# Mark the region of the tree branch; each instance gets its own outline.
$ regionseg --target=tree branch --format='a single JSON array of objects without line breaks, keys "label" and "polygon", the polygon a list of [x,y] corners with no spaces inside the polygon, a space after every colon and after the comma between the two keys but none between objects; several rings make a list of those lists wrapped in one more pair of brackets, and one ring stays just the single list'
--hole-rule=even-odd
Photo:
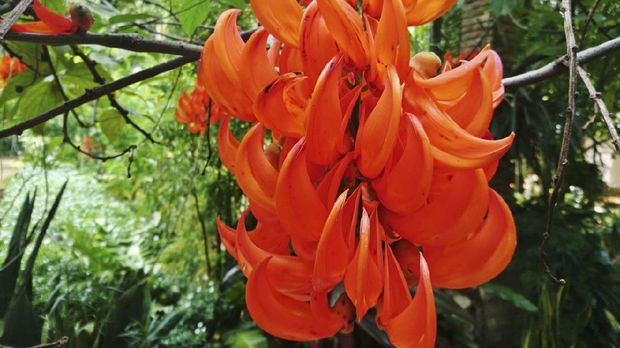
[{"label": "tree branch", "polygon": [[[89,44],[97,45],[128,50],[137,52],[160,53],[178,55],[199,59],[202,51],[202,46],[183,42],[153,40],[147,39],[140,35],[134,34],[108,34],[78,33],[71,35],[62,35],[40,34],[8,32],[4,39],[11,41],[18,41],[42,44],[54,46]],[[258,29],[256,28],[241,32],[241,37],[245,41]]]},{"label": "tree branch", "polygon": [[[567,72],[566,66],[564,63],[565,57],[561,57],[540,68],[521,74],[503,79],[503,83],[506,88],[515,88],[537,83]],[[620,36],[611,40],[605,42],[597,46],[589,48],[578,53],[576,58],[577,64],[582,65],[609,54],[620,49]]]},{"label": "tree branch", "polygon": [[545,273],[559,285],[565,285],[566,281],[557,277],[551,273],[550,268],[545,259],[545,253],[546,247],[551,236],[551,232],[554,212],[556,206],[563,181],[565,169],[568,162],[568,158],[573,121],[575,114],[575,83],[577,71],[577,47],[573,27],[571,5],[571,0],[562,0],[561,8],[561,12],[564,18],[564,29],[566,41],[569,73],[568,100],[568,106],[565,115],[565,121],[560,154],[557,166],[551,195],[550,196],[547,209],[547,218],[546,225],[539,251],[539,255],[544,268]]},{"label": "tree branch", "polygon": [[9,14],[6,19],[3,20],[0,24],[0,40],[3,39],[11,27],[28,7],[31,4],[32,0],[21,0],[13,9]]},{"label": "tree branch", "polygon": [[171,70],[173,70],[185,64],[195,61],[195,57],[179,57],[172,60],[141,71],[107,84],[101,86],[88,91],[81,96],[64,103],[43,114],[6,129],[0,130],[0,139],[8,136],[21,134],[24,130],[32,128],[68,111],[94,100],[135,83],[140,82]]},{"label": "tree branch", "polygon": [[614,123],[611,118],[609,111],[599,92],[595,89],[594,85],[589,76],[588,72],[584,69],[578,65],[577,69],[581,79],[584,83],[589,92],[591,100],[593,99],[598,108],[611,136],[612,141],[617,151],[620,155],[620,140],[616,129]]},{"label": "tree branch", "polygon": [[[109,93],[107,97],[112,107],[114,107],[121,115],[126,123],[127,123],[139,132],[152,143],[160,144],[152,137],[152,134],[144,130],[129,117],[129,111],[119,104],[113,93]],[[72,46],[73,52],[82,59],[92,76],[94,81],[103,86],[106,82],[102,75],[97,71],[96,66],[97,62],[94,61],[83,52],[76,46]]]},{"label": "tree branch", "polygon": [[68,111],[63,114],[63,142],[70,145],[74,149],[92,159],[99,160],[103,162],[121,157],[128,153],[132,153],[137,147],[136,145],[130,145],[120,153],[114,155],[104,156],[95,155],[88,151],[83,150],[80,146],[75,144],[72,140],[69,134],[68,119]]}]

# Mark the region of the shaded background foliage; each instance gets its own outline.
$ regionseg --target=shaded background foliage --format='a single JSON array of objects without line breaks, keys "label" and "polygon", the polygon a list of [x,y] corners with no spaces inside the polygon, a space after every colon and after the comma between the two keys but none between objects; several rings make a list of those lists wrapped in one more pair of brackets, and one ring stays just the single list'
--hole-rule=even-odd
[{"label": "shaded background foliage", "polygon": [[[60,120],[54,120],[21,136],[0,142],[3,173],[18,172],[9,179],[3,179],[0,207],[0,260],[13,260],[11,236],[31,237],[29,247],[20,246],[24,255],[16,285],[29,283],[27,255],[32,255],[35,237],[65,179],[70,179],[54,220],[44,237],[32,270],[32,292],[16,301],[18,290],[1,292],[20,312],[30,308],[31,316],[20,321],[36,332],[22,342],[12,341],[8,316],[0,320],[1,344],[25,345],[71,336],[70,347],[302,347],[308,344],[284,342],[265,335],[252,322],[244,308],[244,280],[219,244],[214,222],[216,215],[231,225],[245,204],[233,178],[220,164],[214,149],[215,128],[203,136],[192,136],[174,120],[173,111],[180,92],[192,86],[196,66],[187,66],[125,89],[115,96],[137,124],[161,143],[151,143],[127,124],[105,97],[78,108],[70,118],[70,137],[76,144],[92,143],[92,153],[116,153],[133,144],[139,145],[131,155],[101,163],[87,158],[64,143]],[[544,273],[537,253],[546,218],[546,205],[559,149],[568,82],[565,76],[531,86],[509,90],[495,117],[492,130],[496,137],[515,131],[518,136],[493,183],[511,205],[517,222],[519,245],[513,262],[497,280],[478,288],[461,291],[437,291],[439,347],[521,346],[526,347],[620,347],[620,240],[617,189],[607,187],[603,179],[611,148],[606,131],[584,87],[578,84],[576,131],[572,139],[568,171],[547,256],[554,272],[567,279],[566,287],[555,286]],[[163,0],[111,1],[86,1],[96,16],[95,32],[135,33],[158,39],[201,42],[209,35],[219,13],[230,6],[244,9],[240,25],[247,29],[255,26],[246,1]],[[490,40],[504,59],[506,77],[525,72],[565,54],[565,42],[557,1],[493,0],[481,10],[491,13],[481,45]],[[85,64],[66,47],[49,47],[50,61],[41,60],[42,46],[9,42],[3,48],[21,57],[31,68],[14,78],[0,94],[2,128],[30,118],[62,102],[64,97],[51,75],[53,65],[69,99],[96,85]],[[587,32],[579,37],[594,0],[573,1],[575,26],[583,49],[620,35],[620,4],[614,1],[601,1]],[[411,30],[414,50],[459,53],[462,41],[461,24],[465,5],[461,2],[440,21]],[[81,47],[97,64],[98,71],[109,81],[165,60],[165,55],[132,53],[98,46]],[[612,113],[620,108],[619,55],[610,55],[586,66]],[[378,344],[359,327],[353,336],[341,336],[318,343],[323,347],[345,346],[352,341],[359,347],[374,347]],[[64,0],[45,0],[46,5],[64,12]],[[234,131],[243,134],[244,125],[234,124]],[[23,227],[26,215],[32,224]]]}]

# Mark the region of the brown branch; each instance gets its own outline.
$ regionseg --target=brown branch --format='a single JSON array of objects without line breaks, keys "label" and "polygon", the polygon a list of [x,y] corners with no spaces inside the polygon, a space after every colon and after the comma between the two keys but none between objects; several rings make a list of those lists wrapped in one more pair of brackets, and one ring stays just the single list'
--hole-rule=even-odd
[{"label": "brown branch", "polygon": [[[506,88],[514,88],[534,84],[554,77],[566,72],[565,57],[561,57],[542,67],[525,73],[503,79],[503,83]],[[578,64],[582,65],[612,53],[615,51],[620,49],[620,37],[617,37],[594,47],[589,48],[578,53],[576,59]]]},{"label": "brown branch", "polygon": [[[43,45],[42,48],[43,48],[42,53],[44,60],[46,60],[50,69],[53,78],[55,83],[59,90],[61,95],[64,102],[68,101],[69,99],[66,93],[60,80],[56,69],[53,63],[47,46]],[[79,117],[75,111],[76,110],[71,110],[71,112],[78,123],[82,128],[86,128],[87,126]]]},{"label": "brown branch", "polygon": [[599,92],[595,88],[593,83],[589,76],[588,72],[584,69],[578,65],[577,70],[579,75],[588,90],[591,99],[595,102],[606,125],[610,134],[612,141],[617,151],[620,155],[620,139],[618,133],[612,120],[608,109]]},{"label": "brown branch", "polygon": [[[108,34],[78,33],[71,35],[62,35],[40,34],[8,32],[4,39],[11,41],[18,41],[42,44],[54,46],[90,44],[122,49],[137,52],[160,53],[178,55],[199,59],[202,51],[202,46],[181,42],[153,40],[148,39],[136,34]],[[245,41],[258,29],[256,28],[241,32],[241,37]]]},{"label": "brown branch", "polygon": [[[110,103],[110,105],[116,109],[121,115],[126,123],[127,123],[139,132],[152,143],[161,144],[153,138],[152,134],[143,129],[132,120],[129,116],[129,111],[119,104],[113,93],[111,93],[106,95]],[[72,46],[73,52],[81,58],[90,72],[95,82],[100,83],[98,84],[103,85],[107,82],[96,69],[97,62],[92,60],[83,52],[76,46]]]},{"label": "brown branch", "polygon": [[79,152],[93,159],[102,161],[103,162],[121,157],[128,153],[132,152],[138,147],[135,145],[131,145],[121,152],[115,155],[103,156],[96,155],[82,149],[81,146],[75,144],[72,140],[69,134],[68,125],[68,112],[63,113],[63,142],[70,145],[74,149]]},{"label": "brown branch", "polygon": [[66,102],[38,116],[6,129],[0,130],[0,139],[13,135],[20,135],[23,131],[34,127],[50,120],[57,116],[103,96],[109,94],[126,87],[169,71],[196,60],[194,57],[179,57],[172,60],[141,71],[115,81],[87,91],[82,95],[76,98]]},{"label": "brown branch", "polygon": [[565,115],[565,121],[560,154],[556,170],[552,191],[548,203],[546,225],[539,251],[539,255],[544,268],[545,273],[555,282],[560,285],[565,285],[566,281],[553,275],[545,259],[545,250],[551,236],[551,232],[554,212],[556,206],[563,181],[565,169],[568,162],[568,158],[573,121],[575,114],[575,83],[577,71],[577,47],[573,28],[571,8],[571,0],[562,0],[561,8],[561,12],[564,18],[564,29],[566,41],[569,73],[568,100],[568,106]]},{"label": "brown branch", "polygon": [[13,9],[9,14],[6,19],[3,20],[0,24],[0,40],[2,40],[10,29],[11,27],[28,7],[32,2],[32,0],[21,0]]}]

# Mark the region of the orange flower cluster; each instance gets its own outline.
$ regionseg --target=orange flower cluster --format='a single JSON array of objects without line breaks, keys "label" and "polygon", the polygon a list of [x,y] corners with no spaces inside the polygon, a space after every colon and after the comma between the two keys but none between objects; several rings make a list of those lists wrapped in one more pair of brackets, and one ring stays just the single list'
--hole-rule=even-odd
[{"label": "orange flower cluster", "polygon": [[[360,8],[354,0],[273,1],[251,0],[252,9],[263,26],[244,43],[236,25],[238,10],[223,12],[212,35],[205,44],[194,94],[183,96],[177,118],[183,120],[204,119],[205,102],[216,108],[221,122],[217,142],[222,162],[235,176],[250,205],[235,228],[216,221],[223,242],[248,279],[245,296],[249,313],[259,326],[272,335],[296,341],[315,340],[351,330],[355,319],[361,320],[372,307],[378,323],[396,347],[433,347],[436,334],[436,317],[433,288],[459,289],[479,285],[498,275],[510,261],[517,243],[513,216],[503,199],[487,185],[501,156],[509,150],[515,134],[495,141],[488,131],[493,112],[503,96],[501,60],[489,47],[458,67],[442,66],[439,58],[431,53],[418,53],[411,59],[408,26],[426,23],[446,12],[456,0],[364,0]],[[228,129],[231,117],[254,124],[239,142]],[[245,219],[250,213],[259,221],[254,231],[246,231]]]},{"label": "orange flower cluster", "polygon": [[27,66],[22,63],[18,58],[5,54],[0,60],[0,88],[5,87],[11,77],[15,76],[27,68]]},{"label": "orange flower cluster", "polygon": [[83,6],[72,6],[70,9],[70,17],[68,18],[57,13],[47,8],[38,0],[34,0],[33,9],[39,20],[26,23],[16,23],[11,26],[11,30],[15,32],[23,32],[45,34],[59,34],[64,35],[88,31],[94,23],[94,19],[90,10]]}]

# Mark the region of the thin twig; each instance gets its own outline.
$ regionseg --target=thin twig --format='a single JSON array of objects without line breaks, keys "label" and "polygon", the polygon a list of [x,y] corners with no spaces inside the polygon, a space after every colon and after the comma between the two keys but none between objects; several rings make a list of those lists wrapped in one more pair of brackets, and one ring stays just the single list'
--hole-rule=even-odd
[{"label": "thin twig", "polygon": [[[42,48],[42,54],[45,61],[47,61],[49,67],[54,81],[57,86],[62,98],[64,102],[68,101],[69,99],[64,89],[59,77],[56,69],[53,63],[47,46],[43,45]],[[77,120],[80,127],[85,128],[89,127],[78,117],[80,116],[74,110],[70,110],[75,119]]]},{"label": "thin twig", "polygon": [[194,188],[191,193],[194,198],[196,214],[200,224],[203,241],[203,245],[204,249],[206,266],[208,275],[212,275],[212,268],[210,258],[209,246],[207,229],[203,219],[202,214],[199,203],[199,198],[197,193]]},{"label": "thin twig", "polygon": [[115,81],[87,91],[83,95],[62,104],[38,116],[6,129],[0,130],[0,139],[13,135],[19,135],[25,130],[32,128],[68,111],[78,107],[88,102],[136,83],[140,82],[182,66],[196,60],[192,57],[179,57],[172,60],[138,72]]},{"label": "thin twig", "polygon": [[212,157],[213,151],[211,145],[210,129],[212,114],[212,102],[210,98],[207,104],[207,114],[205,136],[205,140],[207,144],[207,158],[205,162],[205,164],[202,171],[202,176],[206,175],[207,169],[210,163]]},{"label": "thin twig", "polygon": [[135,145],[131,145],[121,152],[115,155],[105,156],[101,156],[93,154],[91,152],[83,150],[80,146],[75,144],[72,140],[69,134],[68,125],[68,112],[65,112],[63,116],[63,142],[68,144],[77,151],[93,159],[99,160],[103,162],[124,156],[126,154],[133,151],[137,146]]},{"label": "thin twig", "polygon": [[13,9],[9,14],[0,24],[0,40],[2,40],[10,29],[11,27],[28,7],[32,2],[32,0],[21,0]]},{"label": "thin twig", "polygon": [[[68,344],[70,339],[66,336],[56,341],[55,342],[42,344],[30,347],[28,348],[59,348],[64,346]],[[5,346],[0,344],[0,348],[13,348],[11,347]]]},{"label": "thin twig", "polygon": [[619,137],[613,121],[605,103],[601,97],[601,94],[596,90],[592,81],[589,76],[588,72],[584,69],[578,65],[577,70],[579,75],[588,90],[591,99],[595,102],[606,125],[610,134],[612,141],[617,151],[620,155],[620,139]]},{"label": "thin twig", "polygon": [[[534,84],[556,76],[566,72],[565,57],[561,57],[551,62],[540,68],[521,74],[503,79],[503,83],[506,88],[514,88]],[[620,37],[617,37],[594,47],[589,48],[578,53],[577,56],[577,64],[582,65],[594,60],[608,55],[619,49],[620,51]]]},{"label": "thin twig", "polygon": [[[119,104],[113,93],[111,93],[106,95],[110,103],[110,105],[116,109],[121,115],[126,123],[127,123],[139,132],[145,136],[150,142],[160,144],[160,143],[153,138],[151,134],[142,128],[133,121],[129,116],[129,111]],[[86,66],[90,72],[95,82],[101,85],[105,85],[106,81],[96,69],[97,62],[94,61],[76,46],[72,46],[73,52],[83,60]]]},{"label": "thin twig", "polygon": [[582,29],[580,38],[579,43],[580,48],[583,44],[586,37],[587,32],[589,28],[590,23],[592,22],[593,16],[598,7],[601,2],[601,0],[596,0],[589,12],[587,16],[586,20]]},{"label": "thin twig", "polygon": [[575,39],[572,21],[571,4],[571,0],[562,0],[561,9],[564,19],[564,29],[566,41],[569,72],[568,101],[568,106],[565,115],[565,121],[561,148],[553,185],[552,192],[549,199],[547,210],[547,218],[545,230],[539,251],[539,255],[544,268],[545,273],[555,282],[560,285],[565,285],[566,281],[552,274],[550,268],[545,259],[545,251],[551,235],[554,211],[556,206],[563,181],[565,169],[568,162],[568,158],[573,121],[575,113],[575,83],[577,71],[577,47]]}]

